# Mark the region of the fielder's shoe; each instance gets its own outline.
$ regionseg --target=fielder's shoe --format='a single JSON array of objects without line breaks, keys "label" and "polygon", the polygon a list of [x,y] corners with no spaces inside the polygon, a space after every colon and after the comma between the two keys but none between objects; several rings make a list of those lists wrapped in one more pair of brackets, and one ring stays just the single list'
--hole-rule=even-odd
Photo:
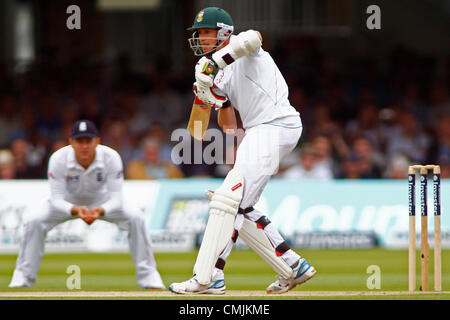
[{"label": "fielder's shoe", "polygon": [[294,268],[293,273],[294,276],[288,279],[285,279],[281,277],[276,281],[267,287],[266,292],[269,294],[279,294],[284,293],[294,288],[296,285],[301,284],[312,278],[316,273],[315,269],[309,262],[302,258],[301,257],[296,268]]},{"label": "fielder's shoe", "polygon": [[22,283],[10,283],[8,287],[11,288],[29,288],[33,286],[28,284]]},{"label": "fielder's shoe", "polygon": [[145,286],[144,289],[157,290],[164,290],[166,289],[164,284],[159,273],[156,271],[152,273],[150,277],[150,285]]},{"label": "fielder's shoe", "polygon": [[26,277],[21,271],[16,269],[13,274],[12,280],[8,286],[10,288],[33,287],[34,281],[31,280]]},{"label": "fielder's shoe", "polygon": [[194,277],[186,281],[179,283],[172,283],[169,287],[169,291],[179,294],[224,294],[226,289],[225,283],[223,278],[221,279],[211,281],[211,283],[207,285],[203,285],[199,284],[197,280],[194,275]]}]

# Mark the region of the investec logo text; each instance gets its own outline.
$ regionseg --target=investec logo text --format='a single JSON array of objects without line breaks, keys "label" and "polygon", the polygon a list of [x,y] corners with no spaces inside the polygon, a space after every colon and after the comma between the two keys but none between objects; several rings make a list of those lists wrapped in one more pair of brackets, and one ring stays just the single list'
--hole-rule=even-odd
[{"label": "investec logo text", "polygon": [[409,175],[408,178],[409,183],[408,184],[408,188],[409,188],[408,192],[409,210],[409,215],[414,215],[415,213],[415,193],[414,195],[415,188],[414,190],[415,184],[415,174],[413,175]]},{"label": "investec logo text", "polygon": [[434,182],[434,198],[433,196],[434,202],[434,212],[440,214],[440,178],[436,175],[435,174],[433,178]]}]

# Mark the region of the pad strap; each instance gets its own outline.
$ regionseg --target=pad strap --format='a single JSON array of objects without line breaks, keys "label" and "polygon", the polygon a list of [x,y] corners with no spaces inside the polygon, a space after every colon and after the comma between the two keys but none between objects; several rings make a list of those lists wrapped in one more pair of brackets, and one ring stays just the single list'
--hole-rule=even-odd
[{"label": "pad strap", "polygon": [[243,208],[239,208],[238,210],[238,214],[246,214],[252,212],[254,209],[254,207],[248,207],[244,209]]}]

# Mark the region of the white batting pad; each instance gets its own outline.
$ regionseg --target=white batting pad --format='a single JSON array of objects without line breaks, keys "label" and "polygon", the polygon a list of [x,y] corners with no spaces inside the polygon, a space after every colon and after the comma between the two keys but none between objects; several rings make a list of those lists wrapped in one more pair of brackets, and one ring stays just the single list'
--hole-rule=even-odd
[{"label": "white batting pad", "polygon": [[232,236],[234,228],[234,222],[243,194],[244,181],[242,177],[237,170],[234,169],[229,172],[222,185],[212,195],[210,204],[209,217],[194,269],[196,276],[198,282],[203,285],[209,284],[211,280],[211,276],[216,262],[220,254],[224,249]]},{"label": "white batting pad", "polygon": [[291,277],[293,272],[292,268],[280,257],[276,256],[275,250],[268,238],[262,229],[257,228],[256,223],[251,221],[245,218],[243,224],[239,232],[239,237],[243,240],[256,252],[272,267],[272,269],[284,278],[287,279]]}]

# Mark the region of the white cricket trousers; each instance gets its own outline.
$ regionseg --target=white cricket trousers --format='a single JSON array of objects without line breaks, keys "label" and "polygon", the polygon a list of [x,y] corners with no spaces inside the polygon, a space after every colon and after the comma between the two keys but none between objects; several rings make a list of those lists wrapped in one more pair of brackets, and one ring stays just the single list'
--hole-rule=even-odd
[{"label": "white cricket trousers", "polygon": [[[244,209],[252,207],[257,203],[265,187],[272,175],[276,174],[281,160],[293,151],[299,140],[302,132],[302,123],[298,116],[298,121],[296,120],[288,126],[281,124],[262,124],[251,128],[247,130],[241,143],[238,147],[234,169],[238,169],[244,180],[244,190],[240,208]],[[237,214],[235,221],[233,236],[219,257],[215,272],[220,274],[227,258],[231,252],[233,246],[237,239],[240,228],[242,227],[243,219],[248,219],[258,224],[258,227],[262,229],[272,244],[278,255],[290,266],[295,265],[300,256],[289,248],[275,226],[269,221],[265,215],[256,209],[244,214]]]},{"label": "white cricket trousers", "polygon": [[[50,205],[47,199],[36,213],[28,217],[24,224],[21,239],[19,252],[15,270],[11,281],[10,286],[17,285],[32,286],[36,280],[38,272],[44,252],[44,244],[47,233],[58,224],[77,218],[71,216],[67,213],[55,211]],[[157,270],[156,264],[150,242],[150,238],[145,226],[144,218],[140,211],[131,207],[125,206],[123,210],[114,212],[107,213],[99,219],[113,223],[117,225],[119,229],[128,232],[128,241],[130,250],[136,269],[137,282],[142,288],[157,287],[164,285]],[[89,209],[95,206],[88,206]]]}]

